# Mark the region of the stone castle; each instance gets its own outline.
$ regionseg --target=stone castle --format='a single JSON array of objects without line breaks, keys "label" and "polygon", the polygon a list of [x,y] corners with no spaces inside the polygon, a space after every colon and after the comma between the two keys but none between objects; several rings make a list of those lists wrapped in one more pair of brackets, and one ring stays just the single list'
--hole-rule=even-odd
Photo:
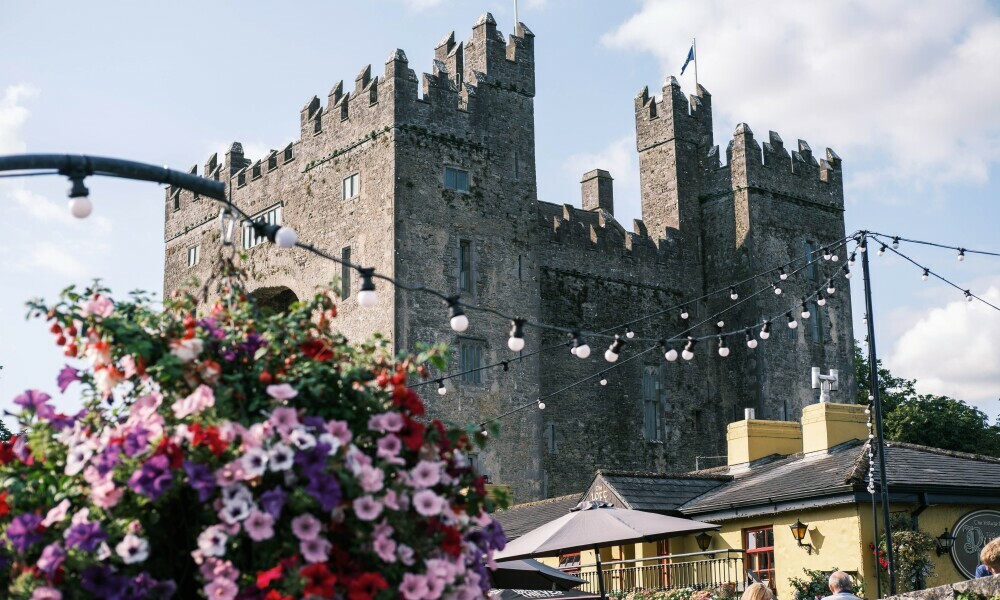
[{"label": "stone castle", "polygon": [[[466,43],[449,34],[436,48],[432,72],[418,79],[401,49],[390,53],[381,76],[365,66],[350,92],[337,82],[324,104],[315,96],[300,111],[301,138],[254,161],[235,142],[223,161],[212,155],[202,174],[226,182],[232,202],[256,218],[293,227],[305,242],[398,279],[457,294],[465,301],[542,322],[597,332],[679,304],[771,268],[810,255],[845,235],[841,160],[831,149],[818,161],[804,140],[790,154],[773,131],[762,148],[747,125],[739,124],[722,157],[713,140],[712,97],[702,86],[688,99],[671,76],[657,99],[644,87],[634,100],[643,215],[628,230],[615,219],[611,175],[599,168],[582,176],[582,208],[540,201],[536,191],[534,116],[535,71],[534,36],[522,23],[506,40],[490,14],[480,17]],[[474,459],[494,483],[509,484],[518,502],[582,491],[597,469],[683,471],[695,468],[695,458],[724,456],[726,426],[751,406],[759,418],[793,420],[819,395],[810,386],[810,366],[840,369],[842,402],[853,397],[851,306],[847,279],[837,277],[837,293],[795,331],[778,322],[770,338],[751,351],[741,339],[730,339],[731,355],[722,359],[708,340],[697,347],[694,360],[665,361],[663,351],[653,351],[608,373],[606,386],[593,381],[547,400],[547,409],[518,411],[502,421],[501,437]],[[431,415],[465,424],[483,421],[607,368],[603,355],[607,340],[592,339],[593,355],[582,361],[564,347],[523,358],[508,349],[509,322],[479,312],[469,313],[471,327],[460,335],[449,329],[447,311],[436,298],[381,286],[376,307],[358,306],[358,274],[302,251],[278,249],[244,228],[238,247],[249,255],[250,287],[261,301],[281,306],[343,276],[338,324],[352,340],[383,332],[401,352],[421,343],[447,342],[454,350],[449,373],[507,360],[509,365],[448,380],[445,397],[432,385],[419,388]],[[165,294],[196,278],[206,280],[219,245],[218,204],[168,188],[165,215]],[[783,295],[762,294],[726,314],[727,330],[759,323],[762,316],[800,310],[800,300],[837,275],[843,262],[820,261],[782,283]],[[671,337],[733,303],[728,291],[689,306],[689,321],[673,311],[633,324],[638,341],[626,345],[622,359],[654,344],[638,340]],[[569,341],[564,335],[527,327],[525,353]],[[776,271],[738,289],[744,296],[779,279]],[[695,333],[703,336],[716,331],[710,322]]]}]

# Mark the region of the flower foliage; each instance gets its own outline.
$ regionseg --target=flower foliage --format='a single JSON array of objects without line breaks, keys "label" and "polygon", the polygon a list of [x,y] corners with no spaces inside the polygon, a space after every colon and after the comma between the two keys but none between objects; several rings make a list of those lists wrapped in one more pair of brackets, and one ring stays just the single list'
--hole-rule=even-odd
[{"label": "flower foliage", "polygon": [[[933,564],[930,554],[935,547],[936,540],[931,534],[914,529],[912,519],[905,513],[891,513],[890,524],[892,528],[894,561],[896,569],[897,592],[904,593],[922,589],[927,578],[935,575]],[[877,549],[874,544],[869,544],[869,548],[876,557],[881,570],[887,573],[889,564],[886,549],[885,535],[881,535]],[[888,592],[888,577],[882,577],[883,592]]]},{"label": "flower foliage", "polygon": [[[795,577],[790,579],[789,583],[794,591],[794,600],[814,600],[830,596],[829,581],[830,574],[841,569],[835,567],[826,571],[821,570],[803,569],[806,579]],[[863,580],[852,576],[852,593],[862,598],[866,597]]]},{"label": "flower foliage", "polygon": [[735,600],[737,595],[733,586],[722,586],[697,589],[689,587],[666,590],[645,590],[639,589],[617,594],[613,593],[609,596],[623,600]]},{"label": "flower foliage", "polygon": [[102,288],[78,292],[69,287],[56,305],[30,304],[31,313],[48,318],[51,332],[75,365],[64,368],[55,380],[62,393],[73,385],[86,406],[74,416],[59,413],[47,393],[32,389],[15,398],[22,433],[0,444],[0,597],[31,600],[177,598],[285,600],[293,598],[477,598],[489,587],[486,566],[505,542],[501,528],[488,514],[495,506],[467,456],[484,437],[427,418],[421,399],[405,383],[431,365],[442,366],[442,348],[423,349],[419,355],[394,357],[380,338],[350,345],[335,329],[336,306],[327,292],[293,306],[285,313],[265,317],[253,302],[236,292],[224,301],[200,307],[192,296],[179,294],[157,312],[141,293],[116,304]]}]

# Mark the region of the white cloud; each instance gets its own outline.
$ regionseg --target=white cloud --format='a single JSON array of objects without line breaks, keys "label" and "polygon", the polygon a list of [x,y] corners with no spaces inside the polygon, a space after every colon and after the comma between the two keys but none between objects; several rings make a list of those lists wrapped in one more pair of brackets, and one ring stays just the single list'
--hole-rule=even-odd
[{"label": "white cloud", "polygon": [[[582,175],[594,169],[608,170],[614,179],[615,217],[627,230],[631,230],[631,220],[641,218],[641,206],[639,186],[639,168],[634,133],[613,142],[601,151],[596,153],[579,153],[570,156],[563,161],[563,169],[566,175],[564,189],[579,189],[579,183]],[[580,204],[578,199],[574,204]]]},{"label": "white cloud", "polygon": [[26,145],[21,136],[20,128],[26,120],[29,114],[28,109],[21,103],[26,99],[36,95],[35,89],[25,84],[7,86],[0,97],[0,155],[23,153],[26,149]]},{"label": "white cloud", "polygon": [[75,252],[69,247],[46,241],[39,243],[33,247],[23,266],[27,270],[41,269],[52,272],[68,278],[79,279],[85,278],[90,274],[86,263],[80,258],[79,253]]},{"label": "white cloud", "polygon": [[444,0],[403,0],[404,4],[412,11],[418,12],[421,11],[438,6],[444,2]]},{"label": "white cloud", "polygon": [[110,220],[102,216],[92,216],[84,221],[73,217],[66,206],[59,205],[43,196],[23,187],[13,187],[7,190],[7,194],[14,202],[19,212],[49,225],[56,224],[96,230],[98,232],[104,234],[110,233],[112,225]]},{"label": "white cloud", "polygon": [[[610,47],[652,53],[660,60],[664,72],[678,74],[693,35],[698,37],[699,80],[713,94],[717,130],[726,136],[716,141],[724,147],[737,121],[746,121],[765,142],[767,129],[780,127],[787,147],[798,138],[810,140],[816,153],[824,146],[836,147],[859,185],[878,186],[886,177],[934,184],[955,181],[985,182],[989,167],[1000,163],[1000,114],[995,105],[1000,93],[1000,15],[986,0],[966,0],[944,3],[933,0],[888,0],[864,3],[803,3],[792,0],[762,0],[733,3],[721,1],[645,0],[640,10],[602,40]],[[870,153],[871,157],[887,155],[891,167],[875,178],[856,171],[865,167],[848,159]],[[684,75],[686,91],[693,91],[692,69]]]},{"label": "white cloud", "polygon": [[[1000,321],[996,310],[978,301],[957,300],[928,310],[913,325],[900,336],[893,351],[884,362],[894,375],[918,380],[918,392],[951,396],[978,405],[992,418],[997,417],[1000,393]],[[1000,307],[1000,285],[994,284],[978,296]]]}]

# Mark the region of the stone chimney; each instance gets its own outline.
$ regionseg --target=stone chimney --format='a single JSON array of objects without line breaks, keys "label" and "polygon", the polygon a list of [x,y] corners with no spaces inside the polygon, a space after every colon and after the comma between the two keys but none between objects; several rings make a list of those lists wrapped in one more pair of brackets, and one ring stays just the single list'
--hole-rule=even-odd
[{"label": "stone chimney", "polygon": [[727,430],[728,452],[728,465],[732,467],[738,465],[745,465],[751,462],[774,454],[783,455],[795,454],[802,451],[802,431],[798,422],[792,422],[745,419],[729,424]]},{"label": "stone chimney", "polygon": [[807,454],[815,452],[828,452],[830,448],[851,440],[868,440],[867,418],[864,405],[829,403],[819,403],[806,406],[802,412],[802,428],[803,452]]},{"label": "stone chimney", "polygon": [[613,188],[613,179],[608,171],[596,169],[584,174],[581,182],[582,190],[582,205],[584,210],[591,211],[602,209],[610,214],[614,215]]}]

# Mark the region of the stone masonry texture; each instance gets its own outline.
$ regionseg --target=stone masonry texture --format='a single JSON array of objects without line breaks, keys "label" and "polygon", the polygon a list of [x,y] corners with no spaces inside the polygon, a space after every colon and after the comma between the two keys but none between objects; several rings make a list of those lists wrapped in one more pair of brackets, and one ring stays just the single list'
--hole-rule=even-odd
[{"label": "stone masonry texture", "polygon": [[[365,66],[350,91],[338,81],[324,103],[315,96],[300,111],[300,139],[263,157],[248,158],[236,142],[222,160],[212,155],[201,174],[225,182],[233,203],[254,217],[280,206],[281,224],[295,229],[301,240],[392,277],[462,296],[464,301],[541,322],[597,332],[641,316],[661,313],[632,326],[641,339],[673,338],[687,327],[733,304],[728,291],[691,306],[689,322],[665,309],[795,259],[844,237],[842,161],[831,149],[818,161],[803,140],[791,154],[773,131],[761,147],[748,126],[740,123],[726,150],[725,166],[712,138],[712,97],[702,86],[686,98],[675,79],[668,77],[659,100],[644,87],[635,100],[643,218],[626,229],[613,216],[612,174],[597,169],[581,176],[582,208],[538,200],[536,188],[534,122],[534,35],[522,24],[506,39],[487,13],[477,21],[466,43],[449,34],[436,48],[431,72],[418,79],[402,49],[391,52],[381,73]],[[771,338],[750,351],[739,335],[728,340],[733,354],[722,360],[709,339],[699,344],[694,360],[667,362],[651,340],[626,345],[621,360],[649,347],[655,349],[609,372],[606,387],[592,381],[550,399],[545,410],[522,410],[501,421],[501,434],[475,460],[492,482],[510,485],[518,502],[583,491],[598,469],[688,472],[697,457],[725,455],[725,426],[752,406],[760,419],[794,420],[819,394],[810,388],[810,366],[840,369],[840,402],[854,397],[849,281],[838,275],[848,256],[839,249],[837,263],[823,261],[783,283],[784,295],[763,294],[725,313],[726,330],[746,327],[784,310],[801,311],[798,300],[833,278],[838,289],[821,312],[816,332],[806,321],[795,331],[776,321]],[[594,338],[589,360],[572,357],[564,335],[527,327],[525,354],[550,345],[558,348],[521,359],[506,347],[510,323],[479,312],[470,314],[471,327],[459,336],[448,327],[446,308],[434,297],[379,287],[379,304],[367,309],[357,305],[358,274],[348,272],[350,294],[340,302],[338,324],[349,338],[359,340],[379,332],[391,339],[397,351],[413,350],[418,344],[447,342],[453,350],[449,372],[459,372],[461,349],[479,349],[483,365],[509,360],[509,369],[482,370],[478,381],[447,380],[448,395],[439,397],[433,385],[420,388],[431,417],[476,424],[607,368],[603,355],[607,340]],[[169,188],[165,200],[165,294],[210,276],[220,245],[217,203]],[[279,250],[267,242],[245,249],[238,230],[236,247],[247,254],[248,288],[264,303],[305,297],[342,275],[341,266],[298,250]],[[468,173],[468,190],[446,185],[445,168]],[[745,296],[778,279],[776,271],[737,290]],[[198,245],[202,260],[189,267],[188,250]],[[356,175],[354,193],[345,199],[344,180]],[[716,330],[710,322],[694,333],[703,336]],[[461,278],[463,248],[470,277]]]}]

